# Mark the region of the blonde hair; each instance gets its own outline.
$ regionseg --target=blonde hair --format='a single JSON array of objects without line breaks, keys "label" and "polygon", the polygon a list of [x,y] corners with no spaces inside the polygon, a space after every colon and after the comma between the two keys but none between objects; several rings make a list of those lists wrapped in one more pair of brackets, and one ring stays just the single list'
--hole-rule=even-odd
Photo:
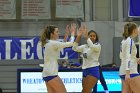
[{"label": "blonde hair", "polygon": [[130,23],[126,23],[124,26],[124,30],[123,35],[124,39],[125,39],[131,35],[132,35],[133,31],[133,30],[137,28],[137,24],[133,22],[128,22]]},{"label": "blonde hair", "polygon": [[52,33],[54,33],[55,29],[56,28],[58,27],[52,26],[47,26],[42,33],[40,39],[42,48],[43,46],[44,48],[44,46],[47,42],[47,40],[50,40],[51,34]]}]

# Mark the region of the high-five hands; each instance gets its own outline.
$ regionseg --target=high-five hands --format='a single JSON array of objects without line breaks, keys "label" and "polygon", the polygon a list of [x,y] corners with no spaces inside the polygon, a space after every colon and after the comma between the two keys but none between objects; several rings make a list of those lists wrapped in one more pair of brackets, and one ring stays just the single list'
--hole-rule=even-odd
[{"label": "high-five hands", "polygon": [[71,36],[75,36],[76,28],[76,24],[74,23],[71,24],[71,30],[70,28],[71,32]]},{"label": "high-five hands", "polygon": [[84,24],[83,29],[84,29],[83,31],[83,35],[87,40],[88,38],[88,31],[86,26]]},{"label": "high-five hands", "polygon": [[65,31],[64,42],[66,42],[68,38],[69,34],[69,32],[71,32],[71,36],[75,36],[76,29],[76,25],[77,24],[73,23],[69,26],[68,24],[66,27]]},{"label": "high-five hands", "polygon": [[67,25],[65,31],[64,42],[66,42],[68,38],[69,32],[69,25]]},{"label": "high-five hands", "polygon": [[83,35],[87,40],[88,36],[88,33],[87,28],[84,24],[84,26],[81,26],[78,31],[77,34],[77,36],[82,36]]}]

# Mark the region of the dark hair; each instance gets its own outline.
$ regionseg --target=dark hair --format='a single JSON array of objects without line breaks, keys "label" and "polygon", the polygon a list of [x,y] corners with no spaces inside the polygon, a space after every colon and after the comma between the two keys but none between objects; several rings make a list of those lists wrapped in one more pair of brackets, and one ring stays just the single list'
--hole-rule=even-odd
[{"label": "dark hair", "polygon": [[125,39],[130,36],[133,32],[133,30],[137,28],[137,27],[136,23],[132,22],[128,22],[130,23],[126,23],[124,26],[124,30],[123,35],[124,39]]},{"label": "dark hair", "polygon": [[99,38],[98,35],[95,31],[91,30],[88,32],[88,34],[89,36],[91,32],[92,34],[92,32],[96,34],[96,39],[94,43],[95,43],[99,42]]},{"label": "dark hair", "polygon": [[52,33],[54,33],[56,27],[57,29],[57,27],[52,25],[51,26],[47,26],[42,33],[40,40],[41,42],[41,46],[44,47],[44,46],[47,42],[46,43],[46,39],[50,40],[51,34]]}]

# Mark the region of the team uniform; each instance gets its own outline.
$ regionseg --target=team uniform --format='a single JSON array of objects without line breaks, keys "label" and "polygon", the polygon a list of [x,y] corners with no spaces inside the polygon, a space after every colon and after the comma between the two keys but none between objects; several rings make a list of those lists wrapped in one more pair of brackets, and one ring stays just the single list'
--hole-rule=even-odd
[{"label": "team uniform", "polygon": [[120,71],[119,69],[120,76],[123,80],[124,78],[125,80],[126,70],[130,70],[130,76],[131,78],[137,76],[139,76],[139,74],[137,70],[137,64],[138,66],[137,61],[138,61],[136,57],[137,51],[135,44],[131,37],[129,37],[125,40],[122,40],[121,45],[120,56],[121,62]]},{"label": "team uniform", "polygon": [[100,74],[99,71],[99,60],[98,62],[99,58],[101,49],[101,45],[98,43],[94,43],[93,45],[93,42],[89,39],[91,38],[88,38],[87,43],[87,44],[79,46],[78,47],[78,43],[75,42],[73,46],[73,50],[79,52],[81,52],[82,53],[83,61],[82,67],[83,71],[83,76],[86,77],[87,75],[91,75],[99,79]]},{"label": "team uniform", "polygon": [[55,77],[57,77],[58,73],[58,59],[60,54],[60,50],[64,48],[73,46],[74,38],[75,37],[71,37],[70,42],[62,42],[55,40],[49,40],[47,44],[45,45],[44,58],[44,65],[43,69],[42,76],[45,81],[48,81],[54,78]]}]

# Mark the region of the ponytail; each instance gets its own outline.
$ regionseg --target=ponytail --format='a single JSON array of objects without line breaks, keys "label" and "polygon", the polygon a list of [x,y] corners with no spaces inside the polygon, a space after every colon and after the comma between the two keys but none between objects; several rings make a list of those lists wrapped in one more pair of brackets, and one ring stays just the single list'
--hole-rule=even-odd
[{"label": "ponytail", "polygon": [[128,22],[130,23],[126,23],[124,26],[124,30],[123,35],[124,39],[128,39],[126,38],[129,37],[133,32],[133,30],[137,28],[137,25],[133,22]]},{"label": "ponytail", "polygon": [[128,27],[127,24],[124,26],[124,29],[123,36],[125,40],[128,36],[129,37]]},{"label": "ponytail", "polygon": [[46,31],[45,29],[42,33],[40,40],[41,41],[41,45],[43,48],[46,43],[47,35],[46,36]]},{"label": "ponytail", "polygon": [[51,37],[51,33],[54,33],[55,29],[56,28],[58,27],[52,26],[47,26],[42,33],[40,40],[41,42],[41,46],[44,47],[44,46],[47,42],[48,39],[49,41]]}]

